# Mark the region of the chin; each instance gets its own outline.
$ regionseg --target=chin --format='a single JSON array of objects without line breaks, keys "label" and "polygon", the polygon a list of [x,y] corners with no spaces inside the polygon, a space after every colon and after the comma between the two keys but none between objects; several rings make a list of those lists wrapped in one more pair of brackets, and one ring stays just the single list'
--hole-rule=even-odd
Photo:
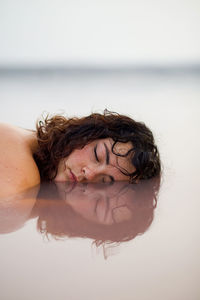
[{"label": "chin", "polygon": [[66,177],[66,175],[64,174],[57,174],[55,178],[54,179],[55,182],[64,182],[69,181]]}]

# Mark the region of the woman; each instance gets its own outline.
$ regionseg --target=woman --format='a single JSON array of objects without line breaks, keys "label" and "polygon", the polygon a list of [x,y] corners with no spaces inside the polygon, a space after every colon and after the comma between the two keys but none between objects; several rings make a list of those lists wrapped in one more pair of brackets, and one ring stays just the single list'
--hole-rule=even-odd
[{"label": "woman", "polygon": [[145,179],[153,177],[160,173],[160,162],[159,155],[152,133],[143,123],[137,122],[126,116],[113,113],[105,110],[103,114],[92,114],[86,117],[66,119],[65,117],[59,115],[39,121],[37,125],[36,132],[12,127],[7,125],[1,125],[0,130],[1,139],[0,144],[0,181],[2,186],[1,197],[20,192],[40,183],[40,181],[53,181],[92,182],[99,182],[124,181],[136,182],[140,179]]}]

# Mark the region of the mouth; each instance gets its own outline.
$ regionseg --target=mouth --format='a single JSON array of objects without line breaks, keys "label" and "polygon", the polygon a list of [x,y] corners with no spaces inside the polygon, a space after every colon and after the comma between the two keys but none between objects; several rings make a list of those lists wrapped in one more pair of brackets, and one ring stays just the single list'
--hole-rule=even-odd
[{"label": "mouth", "polygon": [[70,181],[75,182],[79,181],[77,179],[77,178],[71,170],[70,171]]},{"label": "mouth", "polygon": [[59,192],[59,194],[61,198],[62,199],[66,200],[66,195],[70,193],[76,186],[77,183],[76,182],[72,182],[69,181],[65,182],[55,182],[57,188]]},{"label": "mouth", "polygon": [[68,186],[65,190],[65,193],[69,194],[70,193],[71,193],[74,188],[75,188],[77,184],[78,183],[74,181],[72,182],[68,182]]}]

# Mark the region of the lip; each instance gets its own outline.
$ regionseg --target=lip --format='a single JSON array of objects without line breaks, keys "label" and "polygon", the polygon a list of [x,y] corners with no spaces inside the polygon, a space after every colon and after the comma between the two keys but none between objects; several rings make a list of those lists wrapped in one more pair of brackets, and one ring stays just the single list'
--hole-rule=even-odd
[{"label": "lip", "polygon": [[75,182],[79,181],[77,179],[77,178],[71,170],[70,171],[70,181]]},{"label": "lip", "polygon": [[69,185],[68,186],[66,190],[65,189],[65,193],[68,193],[68,195],[71,191],[72,193],[72,191],[76,186],[77,182],[73,181],[74,182],[68,182]]}]

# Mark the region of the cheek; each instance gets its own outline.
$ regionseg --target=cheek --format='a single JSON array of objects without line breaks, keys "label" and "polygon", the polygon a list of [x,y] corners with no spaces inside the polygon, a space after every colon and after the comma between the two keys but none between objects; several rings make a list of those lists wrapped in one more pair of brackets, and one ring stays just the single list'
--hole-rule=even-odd
[{"label": "cheek", "polygon": [[131,173],[135,171],[136,169],[133,165],[131,161],[130,156],[129,158],[117,157],[117,165],[129,173]]},{"label": "cheek", "polygon": [[73,164],[73,166],[80,166],[86,162],[87,161],[87,157],[89,157],[88,150],[83,148],[83,149],[73,151],[69,156],[67,160],[68,163]]},{"label": "cheek", "polygon": [[116,208],[113,212],[113,217],[116,223],[120,223],[121,222],[130,220],[132,216],[132,213],[127,207],[123,206],[125,207],[120,207]]},{"label": "cheek", "polygon": [[122,173],[121,172],[117,167],[113,167],[107,172],[114,177],[116,181],[128,181],[129,179],[130,178]]}]

